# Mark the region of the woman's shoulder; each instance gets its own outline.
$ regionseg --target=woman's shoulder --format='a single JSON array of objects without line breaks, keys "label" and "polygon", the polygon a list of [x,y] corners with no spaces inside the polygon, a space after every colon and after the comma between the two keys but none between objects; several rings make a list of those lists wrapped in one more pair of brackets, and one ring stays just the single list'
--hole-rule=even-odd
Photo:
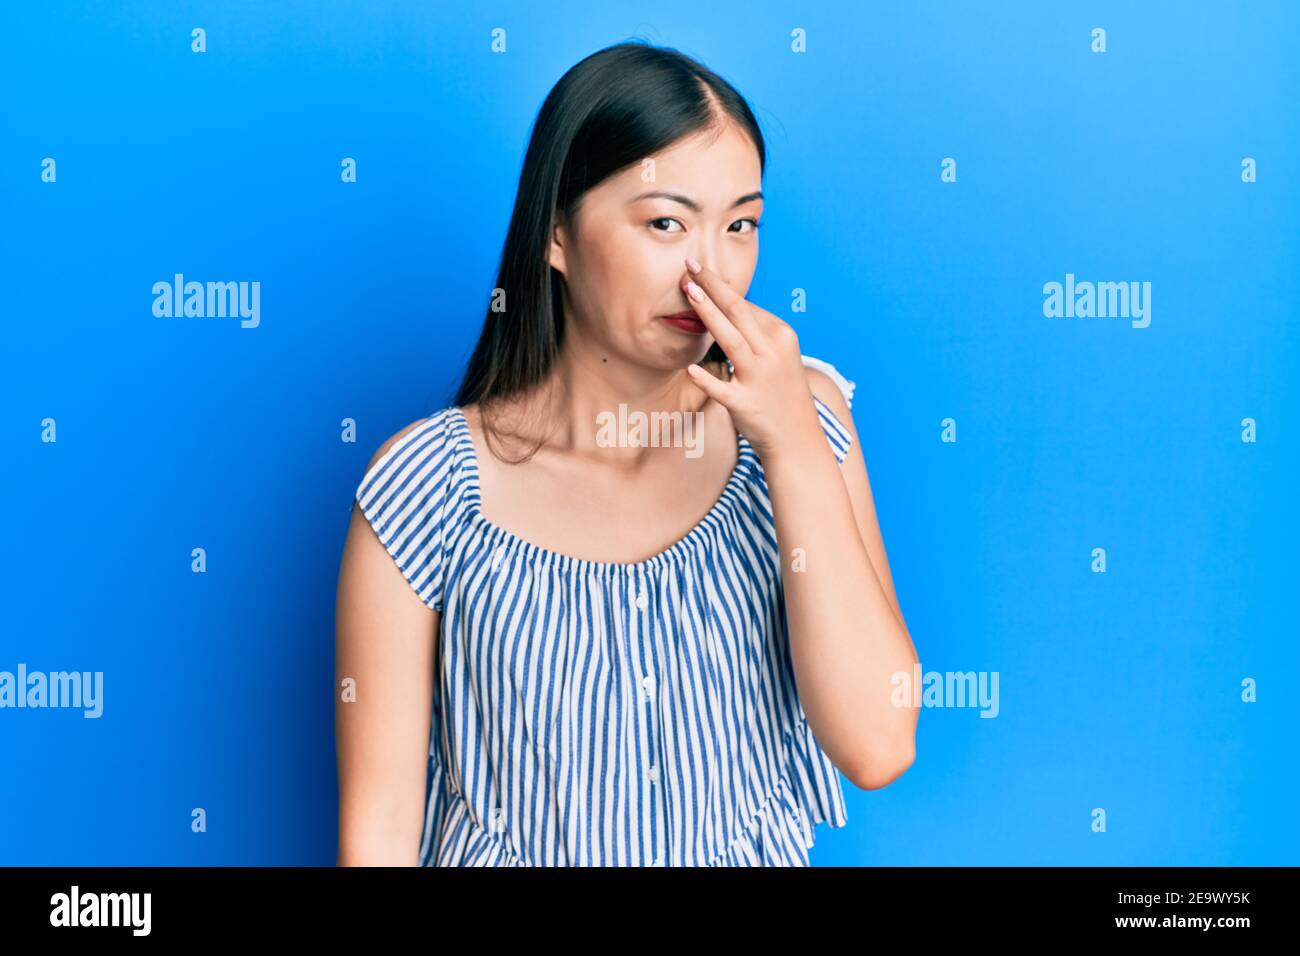
[{"label": "woman's shoulder", "polygon": [[457,408],[449,406],[413,421],[399,429],[384,440],[373,454],[367,466],[367,471],[400,449],[408,449],[418,444],[424,447],[445,446],[454,436],[454,428]]},{"label": "woman's shoulder", "polygon": [[430,497],[427,490],[431,483],[444,482],[460,469],[461,449],[460,438],[463,419],[455,406],[449,406],[407,424],[384,439],[371,457],[356,491],[356,499],[364,505],[371,504],[380,499],[390,504],[395,499],[403,499],[422,493],[426,500]]},{"label": "woman's shoulder", "polygon": [[855,430],[851,415],[851,402],[856,383],[846,377],[832,363],[807,355],[801,355],[809,388],[824,432],[839,462],[843,463],[855,438]]},{"label": "woman's shoulder", "polygon": [[367,465],[367,471],[372,470],[379,462],[388,457],[395,447],[406,439],[416,430],[428,427],[429,418],[425,417],[417,420],[405,426],[382,442],[378,448],[372,455]]},{"label": "woman's shoulder", "polygon": [[856,386],[855,382],[850,380],[831,363],[809,355],[800,354],[810,388],[816,398],[833,405],[838,404],[837,398],[842,397],[844,409],[849,409]]},{"label": "woman's shoulder", "polygon": [[464,452],[460,439],[463,420],[453,406],[409,423],[384,440],[371,458],[354,494],[356,505],[422,601],[441,612],[445,554],[470,512],[472,497],[465,492],[474,475],[463,466]]}]

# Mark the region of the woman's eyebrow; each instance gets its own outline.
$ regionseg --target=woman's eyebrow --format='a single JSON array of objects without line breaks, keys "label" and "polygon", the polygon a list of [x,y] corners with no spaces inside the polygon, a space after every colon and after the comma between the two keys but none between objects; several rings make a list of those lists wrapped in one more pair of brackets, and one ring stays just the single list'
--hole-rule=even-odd
[{"label": "woman's eyebrow", "polygon": [[[696,212],[701,212],[701,206],[688,197],[678,194],[660,190],[655,190],[643,193],[633,198],[632,202],[650,198],[661,198],[671,200],[684,205]],[[734,208],[754,200],[764,198],[761,190],[740,196],[729,208]]]}]

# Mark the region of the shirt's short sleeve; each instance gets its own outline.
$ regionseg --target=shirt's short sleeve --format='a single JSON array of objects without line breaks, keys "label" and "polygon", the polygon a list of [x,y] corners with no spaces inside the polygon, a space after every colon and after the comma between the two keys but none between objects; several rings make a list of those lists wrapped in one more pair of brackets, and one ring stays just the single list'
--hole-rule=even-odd
[{"label": "shirt's short sleeve", "polygon": [[355,499],[363,514],[415,593],[427,606],[439,612],[443,611],[443,589],[448,533],[453,513],[453,489],[456,471],[455,443],[451,441],[445,415],[439,414],[427,418],[404,434],[367,470],[355,492]]},{"label": "shirt's short sleeve", "polygon": [[[814,400],[823,430],[838,462],[842,463],[852,443],[852,435],[846,426],[820,398],[814,395]],[[856,383],[846,378],[832,364],[803,354],[802,359],[805,366],[822,371],[835,381],[850,408]]]}]

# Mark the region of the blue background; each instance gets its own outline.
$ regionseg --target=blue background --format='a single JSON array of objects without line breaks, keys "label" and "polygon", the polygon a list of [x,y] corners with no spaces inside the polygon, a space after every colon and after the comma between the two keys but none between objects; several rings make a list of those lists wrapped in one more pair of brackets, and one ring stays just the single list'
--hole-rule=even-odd
[{"label": "blue background", "polygon": [[[815,864],[1300,864],[1297,813],[1297,324],[1300,287],[1300,15],[1295,4],[852,4],[428,4],[121,3],[8,11],[0,40],[4,298],[3,489],[8,504],[0,669],[105,671],[105,713],[0,709],[0,864],[333,864],[338,798],[333,737],[333,613],[338,564],[354,491],[371,453],[397,429],[445,405],[482,322],[532,120],[551,85],[587,52],[636,35],[699,57],[748,96],[769,140],[763,249],[750,298],[796,325],[804,353],[830,361],[858,386],[853,405],[902,608],[926,670],[999,672],[1000,716],[940,707],[921,713],[916,764],[889,788],[848,793],[850,826],[816,829]],[[153,317],[151,285],[179,271],[193,279],[261,282],[261,325]],[[1081,279],[1151,281],[1152,324],[1042,316],[1044,282]],[[359,182],[340,183],[341,158],[357,159]],[[809,311],[789,314],[793,287],[807,289]],[[942,158],[958,159],[958,182],[939,181]],[[58,444],[39,441],[44,417],[58,420]],[[1258,160],[1258,183],[1240,181],[1242,157]],[[190,572],[194,546],[208,549],[207,574]],[[807,29],[808,53],[790,52],[792,28]],[[190,832],[191,808],[206,808],[208,832]],[[207,29],[207,53],[190,52],[192,27]],[[1258,421],[1258,443],[1239,440],[1244,416]],[[58,183],[40,182],[43,158],[57,159]],[[1107,549],[1107,573],[1090,571],[1092,548]],[[1258,703],[1240,702],[1245,677],[1259,682]],[[340,442],[340,422],[357,420],[358,443]],[[1095,26],[1107,29],[1107,53],[1089,51]],[[1107,810],[1107,833],[1090,831],[1092,808]],[[507,53],[490,52],[494,27],[507,30]],[[957,420],[958,442],[939,440],[946,417]]]}]

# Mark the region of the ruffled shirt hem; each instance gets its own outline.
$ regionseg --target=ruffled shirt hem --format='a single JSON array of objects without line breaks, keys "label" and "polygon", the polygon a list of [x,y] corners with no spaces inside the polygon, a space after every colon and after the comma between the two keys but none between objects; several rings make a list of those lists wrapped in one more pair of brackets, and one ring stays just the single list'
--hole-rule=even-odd
[{"label": "ruffled shirt hem", "polygon": [[[668,861],[667,865],[694,865],[716,867],[810,866],[809,852],[816,842],[815,826],[822,823],[838,829],[847,825],[847,810],[838,776],[829,781],[812,779],[799,772],[799,760],[793,757],[791,767],[777,779],[773,789],[746,822],[740,826],[728,847],[708,861],[684,864]],[[455,867],[515,867],[540,865],[520,856],[491,827],[497,825],[504,834],[504,824],[482,824],[471,812],[464,798],[450,786],[438,760],[433,758],[431,784],[436,790],[436,797],[429,802],[430,818],[426,825],[420,862],[422,866]]]}]

